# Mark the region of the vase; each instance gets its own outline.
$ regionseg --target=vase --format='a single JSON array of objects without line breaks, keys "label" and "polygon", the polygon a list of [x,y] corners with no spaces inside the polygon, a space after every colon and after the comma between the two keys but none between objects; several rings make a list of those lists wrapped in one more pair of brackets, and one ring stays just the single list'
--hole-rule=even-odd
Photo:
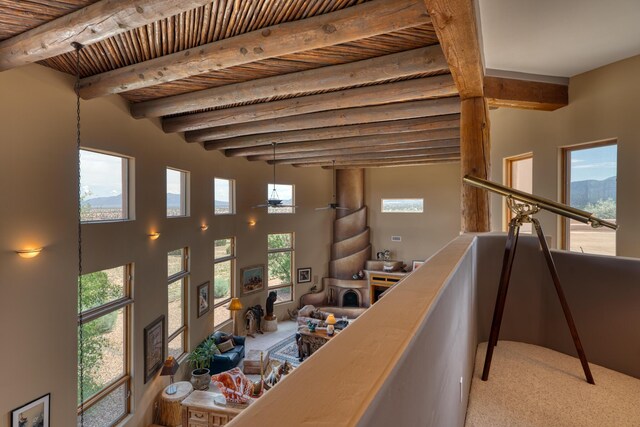
[{"label": "vase", "polygon": [[194,390],[208,390],[211,379],[210,370],[205,368],[200,368],[192,371],[192,375],[190,381],[193,386]]}]

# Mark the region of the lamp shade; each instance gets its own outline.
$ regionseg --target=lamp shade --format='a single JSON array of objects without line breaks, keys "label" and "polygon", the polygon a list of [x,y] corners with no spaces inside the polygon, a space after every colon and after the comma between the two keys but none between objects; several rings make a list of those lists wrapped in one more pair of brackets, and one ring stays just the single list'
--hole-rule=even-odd
[{"label": "lamp shade", "polygon": [[240,298],[232,298],[228,308],[231,311],[237,311],[242,309],[244,307],[239,299]]},{"label": "lamp shade", "polygon": [[329,314],[327,317],[326,321],[325,321],[327,325],[335,325],[336,323],[336,319],[334,315],[333,314]]},{"label": "lamp shade", "polygon": [[169,356],[165,361],[160,375],[162,376],[171,375],[175,375],[179,367],[179,363],[177,361],[173,356]]}]

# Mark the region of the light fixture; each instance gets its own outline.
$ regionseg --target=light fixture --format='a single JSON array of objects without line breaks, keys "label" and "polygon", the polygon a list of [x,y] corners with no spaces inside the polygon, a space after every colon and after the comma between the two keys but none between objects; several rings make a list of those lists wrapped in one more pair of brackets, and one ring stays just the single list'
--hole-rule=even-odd
[{"label": "light fixture", "polygon": [[236,314],[238,311],[243,309],[243,306],[239,298],[232,298],[228,308],[231,311],[233,319],[233,324],[234,334],[236,334],[237,326],[236,318]]},{"label": "light fixture", "polygon": [[149,234],[148,235],[151,240],[156,240],[160,237],[160,233],[158,232],[153,232]]},{"label": "light fixture", "polygon": [[293,208],[298,207],[293,205],[287,205],[283,204],[284,201],[280,198],[277,192],[276,187],[276,143],[272,141],[273,153],[273,162],[272,160],[273,168],[273,188],[266,202],[266,203],[253,206],[253,208]]},{"label": "light fixture", "polygon": [[329,314],[326,320],[325,321],[327,325],[327,334],[328,336],[332,336],[334,334],[336,321],[335,317],[333,314]]},{"label": "light fixture", "polygon": [[166,390],[166,394],[171,395],[175,394],[177,392],[177,388],[174,382],[174,374],[178,371],[179,365],[177,361],[173,356],[169,356],[165,361],[160,376],[170,376],[170,384]]},{"label": "light fixture", "polygon": [[25,258],[33,258],[39,255],[40,253],[43,249],[41,246],[40,248],[26,249],[17,250],[16,252],[20,257]]},{"label": "light fixture", "polygon": [[208,230],[209,226],[206,224],[202,224],[200,227],[201,230],[204,231]]},{"label": "light fixture", "polygon": [[256,220],[252,219],[248,221],[248,225],[253,227],[254,226],[256,225]]}]

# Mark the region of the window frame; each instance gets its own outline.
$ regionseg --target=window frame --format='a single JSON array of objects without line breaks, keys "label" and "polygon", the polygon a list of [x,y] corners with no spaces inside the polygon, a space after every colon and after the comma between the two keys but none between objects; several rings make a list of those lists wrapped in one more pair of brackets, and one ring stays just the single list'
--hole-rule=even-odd
[{"label": "window frame", "polygon": [[[405,197],[401,198],[381,198],[380,211],[381,213],[390,214],[420,214],[424,213],[424,197]],[[397,201],[402,200],[422,200],[422,211],[408,211],[404,212],[400,211],[384,211],[384,202],[391,200]]]},{"label": "window frame", "polygon": [[[215,216],[234,215],[236,214],[236,202],[235,198],[236,194],[236,183],[235,179],[229,178],[214,177],[213,184],[213,212]],[[215,204],[216,200],[215,194],[216,196],[215,183],[216,180],[224,180],[229,182],[229,208],[230,212],[226,213],[216,213],[216,206]]]},{"label": "window frame", "polygon": [[[266,273],[267,291],[276,290],[283,288],[290,288],[291,300],[276,302],[275,305],[290,303],[295,301],[295,289],[294,285],[295,281],[294,272],[296,271],[295,266],[295,232],[276,232],[276,233],[267,233],[267,256]],[[270,278],[268,256],[273,253],[285,253],[290,252],[291,259],[290,268],[291,269],[290,274],[291,282],[288,284],[281,284],[273,286],[269,286],[269,276]],[[290,247],[285,248],[269,249],[269,235],[289,234],[291,243]]]},{"label": "window frame", "polygon": [[[212,284],[213,288],[211,292],[211,296],[213,304],[214,318],[214,331],[216,331],[227,325],[231,324],[234,320],[233,316],[218,325],[215,324],[215,310],[221,307],[226,308],[222,306],[230,303],[231,299],[235,297],[235,284],[236,276],[235,271],[237,255],[236,252],[236,240],[235,235],[214,240],[214,251],[212,275]],[[215,264],[230,261],[230,294],[229,298],[215,304],[215,297],[213,296],[215,287]],[[231,254],[228,256],[219,258],[215,258],[215,241],[222,240],[227,240],[231,240]]]},{"label": "window frame", "polygon": [[[296,214],[295,201],[296,197],[295,196],[295,184],[273,183],[267,183],[267,200],[271,196],[274,186],[287,186],[291,187],[291,207],[285,206],[287,207],[275,207],[267,206],[267,214]],[[291,210],[286,212],[278,211],[274,211],[274,209],[289,209]],[[277,233],[271,233],[274,234],[279,234]]]},{"label": "window frame", "polygon": [[[517,155],[503,158],[504,172],[504,181],[506,186],[513,188],[513,176],[512,165],[516,162],[524,160],[531,159],[532,163],[532,184],[533,182],[533,152],[528,152]],[[507,207],[506,198],[502,198],[503,212],[504,212],[503,219],[503,230],[506,231],[513,216],[512,211]],[[531,233],[534,233],[533,227],[531,227]]]},{"label": "window frame", "polygon": [[[77,323],[78,327],[105,316],[118,310],[123,309],[123,326],[124,330],[123,339],[124,352],[123,357],[123,375],[105,386],[104,388],[77,406],[77,416],[94,406],[120,387],[126,384],[126,407],[122,416],[111,425],[116,425],[131,414],[132,404],[131,400],[133,380],[131,371],[132,365],[131,357],[132,353],[132,313],[134,300],[132,291],[133,289],[133,263],[124,264],[124,282],[123,297],[117,299],[104,304],[84,311],[78,315]],[[84,273],[82,276],[111,269],[107,268],[90,273]]]},{"label": "window frame", "polygon": [[[185,218],[190,217],[190,172],[186,170],[181,169],[169,166],[166,166],[165,171],[165,200],[166,218]],[[168,208],[168,193],[169,195],[167,184],[167,174],[169,170],[175,171],[181,173],[181,180],[180,187],[181,185],[180,204],[184,203],[184,214],[176,215],[169,215]]]},{"label": "window frame", "polygon": [[81,147],[80,151],[85,151],[108,156],[120,158],[123,162],[121,169],[122,189],[122,201],[123,219],[102,220],[80,220],[81,225],[89,224],[116,223],[130,221],[134,220],[133,205],[131,198],[132,192],[130,188],[130,182],[132,182],[134,162],[134,158],[119,153],[111,152],[94,148]]},{"label": "window frame", "polygon": [[190,258],[189,247],[184,247],[173,250],[182,249],[183,253],[182,260],[182,270],[170,276],[167,273],[167,293],[168,291],[168,286],[181,279],[182,293],[182,326],[170,334],[169,327],[169,302],[167,302],[167,329],[166,333],[167,355],[169,352],[169,345],[172,340],[183,334],[182,353],[175,360],[181,360],[188,352],[188,339],[187,335],[188,331],[188,303],[189,299],[188,295],[189,291],[189,281],[190,275],[189,262]]},{"label": "window frame", "polygon": [[[561,203],[569,205],[571,178],[570,152],[615,145],[618,145],[617,137],[599,141],[575,144],[567,146],[561,147],[561,180],[560,185]],[[563,216],[560,216],[560,249],[570,251],[570,238],[569,219]],[[614,256],[617,256],[617,243],[614,249]],[[618,157],[616,153],[616,177],[617,175],[617,167]],[[617,241],[617,231],[613,230],[616,234]]]}]

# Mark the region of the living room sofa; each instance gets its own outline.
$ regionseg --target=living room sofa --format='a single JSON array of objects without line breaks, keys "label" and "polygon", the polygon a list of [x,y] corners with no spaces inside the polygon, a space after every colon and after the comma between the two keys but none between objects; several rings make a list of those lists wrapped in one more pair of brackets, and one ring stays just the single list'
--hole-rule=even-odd
[{"label": "living room sofa", "polygon": [[[235,344],[234,348],[222,354],[217,354],[212,356],[209,368],[212,375],[220,373],[231,369],[237,366],[242,361],[245,356],[245,337],[237,336],[233,335],[232,338]],[[211,337],[216,345],[220,343],[228,334],[218,331],[211,335]]]}]

